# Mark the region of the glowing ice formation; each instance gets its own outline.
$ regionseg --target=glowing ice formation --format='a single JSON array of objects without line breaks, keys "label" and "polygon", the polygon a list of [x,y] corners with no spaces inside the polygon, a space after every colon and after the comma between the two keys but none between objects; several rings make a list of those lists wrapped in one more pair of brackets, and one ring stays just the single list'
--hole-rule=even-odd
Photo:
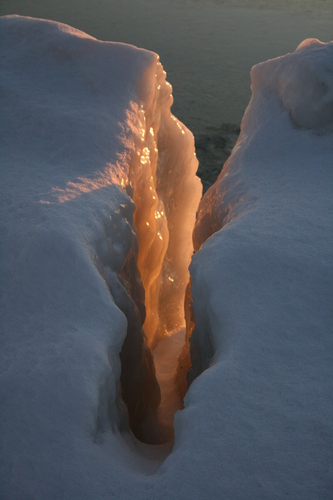
[{"label": "glowing ice formation", "polygon": [[[133,102],[127,118],[127,126],[133,133],[135,147],[131,158],[128,178],[136,208],[134,214],[134,221],[138,235],[139,247],[137,264],[145,292],[145,318],[142,334],[147,339],[149,347],[153,349],[166,334],[184,325],[184,303],[185,289],[189,278],[188,267],[193,250],[192,241],[192,230],[195,220],[196,211],[202,192],[202,185],[196,174],[198,163],[195,155],[193,135],[169,112],[173,101],[171,85],[165,80],[166,74],[156,57],[155,75],[149,72],[141,84],[145,96],[140,107]],[[142,405],[150,410],[152,401],[157,398],[148,393],[137,394],[135,380],[134,380],[132,401],[137,398],[138,403],[135,407]],[[143,439],[158,440],[163,438],[164,430],[154,431],[155,424],[150,420],[148,425],[150,430]],[[160,409],[158,418],[168,427],[172,429],[172,416],[165,417]],[[173,392],[177,393],[175,382],[170,377]],[[166,428],[165,433],[167,440],[173,432]],[[150,94],[146,94],[146,88],[151,89]],[[125,371],[132,372],[129,366]]]},{"label": "glowing ice formation", "polygon": [[[138,236],[139,248],[137,258],[137,264],[145,293],[145,320],[141,330],[136,331],[138,335],[148,342],[148,346],[152,349],[167,333],[184,325],[184,302],[185,290],[189,277],[188,267],[193,250],[192,241],[192,230],[195,220],[196,211],[202,192],[201,180],[195,175],[198,166],[198,162],[195,155],[193,134],[169,112],[173,101],[171,85],[165,80],[166,74],[156,56],[155,63],[149,70],[141,83],[141,105],[132,102],[128,112],[125,127],[132,135],[134,140],[130,156],[127,189],[131,194],[136,207],[133,218]],[[137,375],[133,375],[133,381],[128,383],[130,397],[123,396],[130,411],[137,421],[144,422],[150,412],[156,410],[159,400],[155,389],[150,389],[155,377],[148,354],[142,359],[150,375],[138,392]],[[152,422],[151,417],[143,424],[144,428],[151,427],[145,436],[140,431],[136,433],[144,440],[155,440],[160,438],[146,436],[156,434],[154,428],[159,424]],[[136,343],[129,337],[126,342],[127,355],[123,354],[123,365],[131,350],[136,348],[139,358],[141,350],[134,347]],[[127,365],[123,372],[123,389],[127,382],[126,373],[132,374],[134,369]],[[130,270],[132,277],[136,266],[131,265]],[[122,282],[130,283],[130,277]],[[144,413],[138,417],[143,407]],[[134,285],[125,288],[132,290]],[[140,359],[135,364],[140,366]]]},{"label": "glowing ice formation", "polygon": [[[193,250],[191,237],[196,211],[202,192],[201,182],[195,174],[198,164],[195,154],[193,135],[177,119],[170,114],[170,108],[173,102],[171,85],[165,80],[166,73],[156,58],[154,85],[146,81],[142,82],[142,89],[151,88],[151,93],[146,99],[146,103],[131,116],[133,130],[141,140],[137,141],[137,155],[134,155],[129,176],[129,181],[133,187],[133,197],[136,207],[134,218],[140,242],[138,260],[138,265],[145,290],[146,320],[144,326],[150,346],[154,347],[159,339],[163,337],[164,333],[184,324],[183,300],[188,279],[188,267]],[[153,78],[150,73],[146,78]]]}]

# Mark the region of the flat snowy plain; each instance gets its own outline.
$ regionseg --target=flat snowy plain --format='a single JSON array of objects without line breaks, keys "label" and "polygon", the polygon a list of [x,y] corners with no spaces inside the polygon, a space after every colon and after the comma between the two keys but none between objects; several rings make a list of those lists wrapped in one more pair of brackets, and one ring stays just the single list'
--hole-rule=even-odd
[{"label": "flat snowy plain", "polygon": [[[319,499],[332,498],[333,484],[333,311],[332,260],[333,238],[333,43],[323,44],[315,40],[307,40],[293,53],[255,66],[251,72],[252,98],[242,121],[240,137],[218,180],[200,202],[196,223],[195,216],[201,193],[191,133],[170,114],[171,91],[155,54],[129,46],[98,41],[65,25],[27,18],[5,17],[0,19],[1,79],[1,211],[0,234],[1,352],[0,497],[5,499],[142,498]],[[158,398],[148,348],[166,342],[162,332],[179,326],[192,249],[191,236],[193,227],[194,254],[190,267],[195,325],[190,342],[192,365],[183,409],[174,414],[174,444],[143,444],[130,433],[120,394],[120,376],[133,393],[152,396],[143,405],[154,413]],[[141,273],[149,302],[147,340],[135,336],[142,312],[142,286],[136,270],[136,260],[148,274]],[[127,333],[133,334],[139,350],[128,348],[129,370],[122,376],[119,355]],[[134,383],[149,380],[141,393]],[[148,422],[143,408],[140,432]]]}]

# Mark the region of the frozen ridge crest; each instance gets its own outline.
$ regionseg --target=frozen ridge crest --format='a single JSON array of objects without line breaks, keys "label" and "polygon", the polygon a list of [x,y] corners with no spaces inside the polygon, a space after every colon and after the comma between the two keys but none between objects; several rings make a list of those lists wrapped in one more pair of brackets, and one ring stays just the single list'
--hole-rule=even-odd
[{"label": "frozen ridge crest", "polygon": [[251,75],[253,99],[256,99],[257,93],[265,89],[276,95],[284,107],[289,113],[292,121],[297,128],[315,129],[315,130],[327,128],[332,131],[333,117],[333,42],[325,44],[315,39],[308,39],[301,43],[295,52],[257,65],[252,68]]}]

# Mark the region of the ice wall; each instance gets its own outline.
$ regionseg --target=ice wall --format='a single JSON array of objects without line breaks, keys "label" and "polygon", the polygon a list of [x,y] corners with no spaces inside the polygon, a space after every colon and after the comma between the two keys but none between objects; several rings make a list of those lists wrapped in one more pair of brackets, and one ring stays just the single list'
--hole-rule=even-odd
[{"label": "ice wall", "polygon": [[184,324],[183,300],[189,275],[188,267],[193,250],[191,235],[197,207],[202,193],[201,183],[196,174],[198,163],[195,155],[193,135],[169,112],[173,101],[171,85],[165,80],[166,74],[157,59],[156,64],[141,82],[140,98],[144,104],[129,115],[132,130],[138,141],[134,155],[131,159],[131,170],[129,174],[129,182],[133,189],[133,197],[136,207],[134,219],[140,241],[138,260],[138,265],[145,290],[146,318],[144,326],[146,331],[149,345],[153,347],[166,332]]},{"label": "ice wall", "polygon": [[[184,324],[184,314],[183,307],[186,284],[189,278],[188,267],[193,250],[191,235],[197,207],[202,193],[202,185],[196,174],[198,163],[195,155],[193,135],[169,112],[173,101],[171,85],[165,80],[166,74],[156,56],[155,62],[145,74],[140,84],[139,95],[139,104],[132,102],[127,114],[123,132],[133,138],[129,155],[127,180],[122,182],[135,203],[134,213],[129,213],[125,206],[121,206],[118,215],[119,221],[115,226],[114,217],[109,224],[112,234],[122,235],[123,241],[132,242],[124,251],[125,261],[115,267],[117,260],[107,242],[110,234],[110,229],[105,225],[106,234],[97,245],[98,266],[118,306],[126,315],[128,322],[127,336],[121,353],[123,398],[129,411],[131,427],[142,441],[156,442],[165,439],[155,416],[160,402],[159,389],[156,382],[152,356],[150,351],[165,334]],[[141,363],[148,369],[141,375]]]}]

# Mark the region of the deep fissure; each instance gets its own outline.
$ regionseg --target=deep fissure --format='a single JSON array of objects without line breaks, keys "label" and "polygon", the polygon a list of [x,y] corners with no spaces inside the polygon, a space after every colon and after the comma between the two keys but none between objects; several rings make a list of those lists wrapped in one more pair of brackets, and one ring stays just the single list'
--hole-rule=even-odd
[{"label": "deep fissure", "polygon": [[[193,135],[171,114],[170,109],[173,101],[171,85],[166,81],[166,74],[157,58],[154,75],[151,68],[141,80],[141,104],[132,103],[128,113],[127,128],[134,139],[128,161],[130,165],[126,188],[136,207],[132,219],[124,207],[124,216],[131,228],[133,242],[121,269],[117,271],[119,285],[115,286],[115,279],[108,284],[116,303],[126,316],[128,325],[127,334],[120,354],[121,364],[121,396],[127,407],[130,428],[138,439],[146,443],[155,444],[174,441],[173,413],[183,405],[177,374],[178,359],[185,341],[184,298],[189,276],[188,268],[193,250],[192,237],[196,211],[202,194],[201,182],[196,175],[198,164],[195,154]],[[118,301],[115,295],[125,293],[128,298],[120,297]],[[152,90],[152,80],[155,84]]]},{"label": "deep fissure", "polygon": [[[123,429],[129,427],[137,439],[148,444],[172,443],[174,438],[173,418],[175,411],[183,408],[183,399],[189,383],[201,372],[200,353],[196,353],[197,345],[190,347],[190,338],[195,327],[191,293],[191,283],[188,268],[193,251],[192,234],[203,186],[196,174],[198,166],[195,151],[193,134],[171,114],[170,109],[173,101],[171,85],[166,82],[166,74],[156,58],[155,75],[150,68],[142,80],[141,103],[130,103],[124,131],[128,151],[126,157],[129,166],[127,179],[122,179],[121,184],[129,196],[105,225],[104,241],[97,244],[98,269],[106,282],[114,301],[127,318],[127,334],[120,353],[121,368],[118,406],[118,427]],[[120,235],[126,243],[126,251],[114,258],[117,250],[107,233]],[[114,411],[109,411],[110,419],[114,419]],[[155,80],[154,90],[150,83]],[[128,137],[135,138],[132,142],[128,141]],[[108,225],[114,229],[109,232]]]}]

